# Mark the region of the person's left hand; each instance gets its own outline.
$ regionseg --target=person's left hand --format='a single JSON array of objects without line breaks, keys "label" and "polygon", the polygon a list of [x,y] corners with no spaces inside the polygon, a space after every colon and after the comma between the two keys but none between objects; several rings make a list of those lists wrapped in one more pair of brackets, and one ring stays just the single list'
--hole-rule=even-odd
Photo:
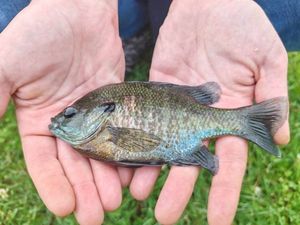
[{"label": "person's left hand", "polygon": [[[150,74],[152,80],[182,84],[196,85],[215,80],[221,87],[222,93],[220,101],[213,106],[224,108],[234,108],[252,104],[254,99],[258,102],[278,96],[287,96],[287,54],[276,32],[261,8],[252,1],[244,1],[236,0],[232,1],[220,0],[207,1],[191,0],[184,1],[174,0],[159,35],[154,53]],[[247,141],[236,137],[221,137],[216,142],[216,153],[219,158],[219,173],[213,177],[208,204],[208,223],[214,225],[218,224],[223,225],[231,224],[236,211],[242,182],[246,167],[247,159]],[[196,167],[178,167],[174,166],[171,169],[165,184],[160,194],[155,211],[156,217],[161,224],[172,224],[178,220],[190,198],[200,169]],[[135,198],[141,200],[147,198],[159,173],[159,169],[151,168],[138,168],[134,175],[130,187],[131,192]],[[287,143],[289,138],[288,123],[276,133],[275,140],[280,144]]]},{"label": "person's left hand", "polygon": [[78,222],[82,225],[100,224],[103,220],[104,211],[112,211],[120,206],[122,198],[121,181],[116,167],[84,157],[75,151],[68,145],[51,134],[48,128],[50,119],[78,98],[95,89],[105,84],[121,82],[124,77],[124,55],[118,29],[117,0],[68,0],[45,0],[41,1],[33,0],[28,7],[18,14],[4,31],[0,35],[0,117],[4,114],[11,94],[15,103],[17,120],[27,169],[41,198],[49,210],[59,216],[65,216],[73,212]]}]

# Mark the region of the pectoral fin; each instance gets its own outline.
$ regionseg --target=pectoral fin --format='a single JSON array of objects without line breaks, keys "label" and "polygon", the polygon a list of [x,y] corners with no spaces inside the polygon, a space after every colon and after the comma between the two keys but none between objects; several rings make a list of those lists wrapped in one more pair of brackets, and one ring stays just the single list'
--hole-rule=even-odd
[{"label": "pectoral fin", "polygon": [[142,130],[138,129],[127,128],[113,127],[108,127],[108,129],[112,137],[112,142],[119,147],[131,152],[138,152],[149,151],[153,150],[159,146],[162,140],[158,137],[152,134],[150,134]]},{"label": "pectoral fin", "polygon": [[201,147],[198,146],[193,149],[189,153],[185,155],[180,158],[171,161],[171,164],[176,165],[189,165],[200,166],[208,170],[214,175],[217,173],[218,169],[218,158],[210,152],[206,146],[204,145],[199,146]]}]

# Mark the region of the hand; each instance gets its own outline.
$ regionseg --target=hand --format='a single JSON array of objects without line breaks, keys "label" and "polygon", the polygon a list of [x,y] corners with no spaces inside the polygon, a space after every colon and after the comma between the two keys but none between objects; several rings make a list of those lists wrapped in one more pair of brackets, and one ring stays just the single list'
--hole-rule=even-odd
[{"label": "hand", "polygon": [[[222,95],[220,101],[213,106],[224,108],[234,108],[252,104],[254,100],[258,102],[278,96],[287,96],[287,54],[278,36],[264,13],[254,1],[246,1],[236,0],[232,1],[220,0],[208,1],[190,0],[184,1],[174,0],[172,4],[167,17],[161,29],[155,49],[150,74],[151,80],[183,84],[196,85],[211,81],[217,82],[222,87]],[[220,159],[219,172],[213,178],[209,196],[208,209],[208,222],[213,225],[220,224],[224,225],[232,223],[237,207],[243,177],[245,172],[247,160],[247,141],[236,137],[221,137],[216,141],[216,153]],[[159,222],[163,224],[172,224],[178,220],[190,198],[199,172],[199,168],[191,167],[172,167],[156,204],[155,215]],[[159,173],[159,169],[147,168],[136,169],[130,188],[133,195],[138,199],[143,199],[148,196]],[[278,144],[286,144],[289,139],[289,131],[287,122],[275,135],[275,139]]]},{"label": "hand", "polygon": [[115,210],[120,204],[122,196],[121,189],[121,182],[116,168],[93,160],[88,160],[77,153],[66,144],[53,137],[48,130],[48,125],[52,117],[75,100],[90,91],[105,84],[122,81],[124,72],[124,59],[122,47],[118,32],[117,11],[117,1],[105,0],[101,1],[93,0],[80,1],[47,0],[43,1],[34,1],[16,17],[0,36],[0,116],[3,115],[10,97],[12,94],[16,107],[16,113],[27,167],[40,196],[50,211],[59,216],[64,216],[74,211],[79,224],[99,224],[103,219],[103,211]]}]

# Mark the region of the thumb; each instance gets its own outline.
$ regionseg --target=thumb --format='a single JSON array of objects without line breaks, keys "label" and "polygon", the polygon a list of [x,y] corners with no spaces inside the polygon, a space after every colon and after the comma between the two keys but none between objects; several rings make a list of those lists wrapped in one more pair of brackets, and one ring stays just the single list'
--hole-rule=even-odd
[{"label": "thumb", "polygon": [[[281,96],[288,97],[288,92],[287,75],[288,59],[287,54],[285,49],[278,37],[278,41],[275,41],[274,44],[269,52],[260,68],[259,75],[255,89],[255,98],[256,102],[259,102],[273,98]],[[289,128],[288,117],[287,115],[287,119],[284,123],[278,130],[274,136],[274,139],[277,144],[288,144],[290,137],[290,133]]]},{"label": "thumb", "polygon": [[1,68],[0,71],[0,119],[3,116],[5,112],[10,99],[10,88],[11,90],[9,83],[5,77],[4,76],[2,72],[1,74]]}]

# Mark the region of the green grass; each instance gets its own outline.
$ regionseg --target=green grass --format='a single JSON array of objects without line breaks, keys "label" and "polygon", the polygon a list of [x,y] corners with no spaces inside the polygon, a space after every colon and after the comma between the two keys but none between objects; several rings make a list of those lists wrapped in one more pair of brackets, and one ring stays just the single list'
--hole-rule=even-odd
[{"label": "green grass", "polygon": [[[290,106],[291,141],[289,145],[283,148],[284,156],[281,160],[267,156],[255,147],[251,146],[247,171],[244,182],[240,202],[234,224],[258,224],[262,225],[267,224],[300,224],[300,154],[299,150],[300,142],[300,54],[289,54],[289,84]],[[77,224],[72,216],[62,219],[53,216],[45,207],[41,201],[26,171],[16,124],[13,107],[11,104],[5,116],[1,121],[0,129],[0,225],[27,225],[57,225],[61,224],[68,225]],[[167,169],[161,175],[150,198],[143,202],[138,202],[132,199],[128,191],[124,190],[124,200],[121,207],[115,212],[106,214],[105,224],[131,224],[135,225],[142,224],[149,225],[156,224],[153,211],[157,197],[167,175]],[[206,224],[206,210],[207,198],[211,177],[206,173],[202,173],[199,178],[192,198],[184,214],[178,224]],[[145,75],[150,65],[141,64],[129,75],[128,79],[145,80]]]}]

